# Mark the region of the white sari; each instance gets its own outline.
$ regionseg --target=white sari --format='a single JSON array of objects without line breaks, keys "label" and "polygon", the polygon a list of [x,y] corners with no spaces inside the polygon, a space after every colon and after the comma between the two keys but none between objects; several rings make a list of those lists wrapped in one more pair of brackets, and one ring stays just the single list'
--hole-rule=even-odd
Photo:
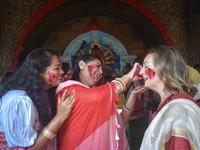
[{"label": "white sari", "polygon": [[196,150],[200,150],[200,107],[191,100],[183,98],[177,98],[167,103],[158,113],[152,121],[146,131],[141,145],[140,150],[191,150],[189,149]]}]

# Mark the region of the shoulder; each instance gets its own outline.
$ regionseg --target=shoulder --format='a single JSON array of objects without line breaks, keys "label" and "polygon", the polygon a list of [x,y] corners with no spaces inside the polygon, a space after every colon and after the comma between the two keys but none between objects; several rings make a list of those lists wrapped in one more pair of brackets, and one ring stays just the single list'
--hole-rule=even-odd
[{"label": "shoulder", "polygon": [[27,93],[23,90],[12,90],[3,95],[6,96],[12,96],[10,95],[17,96],[21,96],[26,94]]},{"label": "shoulder", "polygon": [[21,90],[13,90],[8,92],[2,96],[2,100],[6,99],[7,100],[8,100],[21,97],[29,97],[26,92],[27,91]]},{"label": "shoulder", "polygon": [[63,90],[64,89],[70,87],[83,87],[90,88],[86,86],[80,82],[72,80],[68,80],[58,85],[58,87],[56,89],[56,94]]},{"label": "shoulder", "polygon": [[3,95],[1,99],[1,107],[0,107],[1,109],[7,105],[7,104],[11,104],[15,103],[16,104],[20,104],[22,102],[28,104],[26,103],[30,103],[32,106],[32,101],[28,95],[27,95],[26,91],[22,90],[13,90],[11,91],[10,91]]},{"label": "shoulder", "polygon": [[[187,96],[183,97],[178,97],[174,99],[168,103],[162,108],[160,112],[157,116],[162,116],[162,118],[170,118],[175,122],[179,120],[183,120],[188,121],[188,119],[195,118],[199,116],[200,116],[200,109],[199,105],[191,98],[190,100],[190,96],[185,95]],[[190,118],[188,117],[189,115],[190,117]]]}]

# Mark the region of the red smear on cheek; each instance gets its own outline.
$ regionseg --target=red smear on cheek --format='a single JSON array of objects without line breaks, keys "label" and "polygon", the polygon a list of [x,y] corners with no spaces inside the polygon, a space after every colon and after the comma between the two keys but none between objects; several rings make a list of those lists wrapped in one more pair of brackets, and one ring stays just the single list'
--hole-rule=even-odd
[{"label": "red smear on cheek", "polygon": [[89,65],[88,67],[88,71],[91,78],[93,78],[92,75],[92,73],[95,68],[95,66]]},{"label": "red smear on cheek", "polygon": [[150,77],[148,78],[153,79],[155,76],[155,71],[150,68],[149,68],[145,70],[145,73]]},{"label": "red smear on cheek", "polygon": [[48,80],[51,82],[54,82],[52,81],[56,78],[57,74],[52,72],[48,72],[49,78]]}]

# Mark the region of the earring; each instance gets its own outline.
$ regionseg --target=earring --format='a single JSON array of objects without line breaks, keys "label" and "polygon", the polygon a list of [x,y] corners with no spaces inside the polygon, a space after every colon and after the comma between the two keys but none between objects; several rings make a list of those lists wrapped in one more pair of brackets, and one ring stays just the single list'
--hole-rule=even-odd
[{"label": "earring", "polygon": [[83,68],[83,66],[80,66],[81,71]]}]

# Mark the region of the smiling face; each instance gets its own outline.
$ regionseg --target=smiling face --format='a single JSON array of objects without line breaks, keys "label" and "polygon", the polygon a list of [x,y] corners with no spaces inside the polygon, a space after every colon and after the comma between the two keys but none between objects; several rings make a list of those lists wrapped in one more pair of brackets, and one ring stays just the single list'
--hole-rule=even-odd
[{"label": "smiling face", "polygon": [[145,58],[143,62],[143,66],[139,74],[142,76],[143,76],[144,80],[144,86],[157,92],[160,90],[162,90],[164,87],[164,85],[162,81],[159,77],[153,62],[153,53],[149,53],[151,54],[148,54]]},{"label": "smiling face", "polygon": [[61,67],[62,67],[62,64],[58,56],[54,55],[53,57],[52,55],[52,61],[51,65],[47,67],[45,72],[44,73],[40,73],[41,77],[44,79],[45,83],[44,87],[43,88],[45,91],[52,87],[58,86],[62,81],[63,77],[62,76],[64,72],[63,71]]},{"label": "smiling face", "polygon": [[102,65],[100,61],[101,60],[95,59],[94,60],[87,63],[83,62],[85,61],[80,61],[79,63],[79,67],[82,68],[79,75],[80,79],[81,82],[86,85],[90,87],[94,86],[102,77],[102,73],[103,73],[102,69]]},{"label": "smiling face", "polygon": [[66,81],[71,79],[72,75],[72,70],[70,68],[69,71],[65,74],[63,76],[63,81]]}]

